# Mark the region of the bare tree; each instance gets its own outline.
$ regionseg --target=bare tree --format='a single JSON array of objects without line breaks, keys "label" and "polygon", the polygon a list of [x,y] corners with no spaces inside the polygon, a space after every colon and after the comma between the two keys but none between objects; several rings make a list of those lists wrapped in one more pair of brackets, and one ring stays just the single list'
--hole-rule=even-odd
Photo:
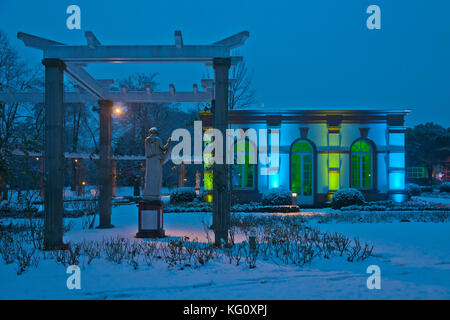
[{"label": "bare tree", "polygon": [[[257,103],[256,94],[253,88],[252,83],[253,78],[251,72],[250,74],[245,61],[243,61],[235,65],[230,68],[229,77],[232,81],[229,81],[229,97],[228,104],[230,110],[234,109],[238,109],[247,108]],[[210,102],[201,102],[196,104],[196,110],[202,110],[210,108]],[[202,76],[207,79],[212,78],[208,70]]]},{"label": "bare tree", "polygon": [[[8,158],[12,151],[20,145],[23,146],[29,145],[23,140],[30,138],[20,133],[24,133],[19,128],[24,123],[18,120],[21,118],[27,119],[35,117],[27,113],[31,110],[25,109],[20,109],[25,105],[17,103],[10,103],[6,104],[0,104],[0,191],[9,181]],[[20,58],[16,49],[11,46],[4,31],[0,30],[0,91],[9,92],[25,91],[34,88],[39,84],[36,72],[32,72],[25,63]],[[38,122],[35,126],[39,127]]]},{"label": "bare tree", "polygon": [[230,68],[230,77],[232,80],[229,85],[229,109],[238,109],[247,108],[257,103],[255,92],[252,86],[252,76],[249,72],[245,60]]}]

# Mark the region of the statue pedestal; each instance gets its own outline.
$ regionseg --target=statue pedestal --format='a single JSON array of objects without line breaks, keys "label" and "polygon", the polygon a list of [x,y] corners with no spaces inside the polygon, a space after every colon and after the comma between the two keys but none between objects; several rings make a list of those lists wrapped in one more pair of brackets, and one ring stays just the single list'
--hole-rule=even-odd
[{"label": "statue pedestal", "polygon": [[163,227],[163,202],[159,200],[143,200],[138,203],[139,213],[139,221],[138,232],[136,235],[137,238],[161,238],[165,236],[165,233]]}]

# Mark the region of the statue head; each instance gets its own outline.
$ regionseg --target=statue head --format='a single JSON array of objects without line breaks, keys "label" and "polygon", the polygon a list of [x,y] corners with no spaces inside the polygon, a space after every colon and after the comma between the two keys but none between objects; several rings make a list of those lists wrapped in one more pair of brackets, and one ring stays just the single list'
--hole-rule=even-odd
[{"label": "statue head", "polygon": [[150,136],[151,135],[158,135],[158,129],[155,127],[153,127],[149,129]]}]

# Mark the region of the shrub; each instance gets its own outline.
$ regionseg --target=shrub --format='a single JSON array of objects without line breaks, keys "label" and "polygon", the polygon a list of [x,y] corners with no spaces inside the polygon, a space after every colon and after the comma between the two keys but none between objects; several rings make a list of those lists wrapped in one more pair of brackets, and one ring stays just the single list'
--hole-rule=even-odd
[{"label": "shrub", "polygon": [[365,201],[363,194],[358,190],[353,188],[342,188],[335,192],[332,199],[331,204],[332,208],[336,209],[340,209],[341,207],[353,205],[360,205],[364,203]]},{"label": "shrub", "polygon": [[408,195],[408,198],[410,198],[413,196],[417,196],[421,194],[421,190],[420,186],[414,183],[410,183],[406,184],[405,188]]},{"label": "shrub", "polygon": [[197,196],[194,188],[190,187],[181,187],[183,188],[178,188],[172,191],[170,197],[170,201],[171,203],[192,202]]},{"label": "shrub", "polygon": [[443,183],[439,186],[440,193],[441,192],[450,192],[450,184],[449,182],[445,182]]},{"label": "shrub", "polygon": [[262,204],[265,205],[291,205],[292,203],[292,192],[286,189],[276,188],[264,192],[262,196]]}]

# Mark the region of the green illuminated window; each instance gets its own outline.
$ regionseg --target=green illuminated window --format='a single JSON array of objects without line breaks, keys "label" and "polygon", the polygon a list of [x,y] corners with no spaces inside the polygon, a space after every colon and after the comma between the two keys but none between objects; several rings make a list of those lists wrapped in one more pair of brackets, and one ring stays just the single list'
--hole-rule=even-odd
[{"label": "green illuminated window", "polygon": [[363,140],[361,140],[354,143],[351,149],[351,185],[353,188],[364,189],[371,189],[373,185],[373,151],[369,143]]},{"label": "green illuminated window", "polygon": [[[247,141],[241,141],[236,143],[234,149],[234,164],[232,168],[232,180],[234,189],[254,189],[255,185],[255,164],[252,164],[256,161],[254,160],[255,153],[252,145]],[[244,150],[244,152],[240,152],[240,150]]]},{"label": "green illuminated window", "polygon": [[292,146],[291,153],[291,190],[296,193],[300,196],[313,196],[313,150],[310,144],[306,141],[298,141]]},{"label": "green illuminated window", "polygon": [[426,172],[425,167],[408,167],[407,170],[407,177],[410,178],[425,178],[426,176]]}]

